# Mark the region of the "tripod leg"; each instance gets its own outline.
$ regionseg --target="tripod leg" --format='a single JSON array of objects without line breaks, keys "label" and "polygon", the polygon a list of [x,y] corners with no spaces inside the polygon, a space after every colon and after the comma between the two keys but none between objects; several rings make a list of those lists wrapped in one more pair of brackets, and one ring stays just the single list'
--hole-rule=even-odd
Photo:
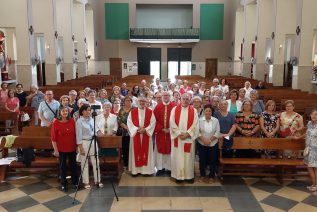
[{"label": "tripod leg", "polygon": [[95,137],[94,140],[94,151],[95,163],[96,177],[96,181],[97,185],[96,185],[99,189],[99,185],[101,181],[100,179],[101,179],[99,171],[99,164],[97,150],[97,141]]},{"label": "tripod leg", "polygon": [[114,186],[112,179],[110,178],[111,183],[115,196],[117,201],[119,201],[119,199]]},{"label": "tripod leg", "polygon": [[86,156],[83,167],[81,171],[80,178],[79,176],[77,187],[76,185],[76,190],[73,200],[72,204],[76,203],[75,202],[76,197],[78,192],[79,186],[83,173],[85,167],[88,160],[89,154],[91,148],[92,142],[92,141],[91,139],[88,150],[86,153]]}]

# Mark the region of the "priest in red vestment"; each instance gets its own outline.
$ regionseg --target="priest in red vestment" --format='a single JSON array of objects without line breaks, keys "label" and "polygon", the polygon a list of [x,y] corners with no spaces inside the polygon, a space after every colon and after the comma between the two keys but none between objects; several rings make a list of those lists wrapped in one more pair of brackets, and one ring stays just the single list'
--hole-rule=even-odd
[{"label": "priest in red vestment", "polygon": [[189,105],[190,101],[189,94],[185,93],[181,97],[181,104],[173,108],[171,112],[170,121],[170,130],[172,143],[171,148],[171,174],[172,178],[176,179],[176,182],[179,183],[185,180],[190,183],[194,183],[194,172],[195,150],[195,139],[199,136],[198,117],[196,109]]},{"label": "priest in red vestment", "polygon": [[156,124],[154,132],[155,132],[155,148],[154,150],[155,164],[157,171],[156,175],[161,175],[165,172],[169,173],[171,169],[171,140],[170,136],[169,123],[171,111],[176,105],[175,103],[170,101],[170,95],[168,91],[164,91],[162,94],[162,101],[160,101],[153,111],[156,119]]},{"label": "priest in red vestment", "polygon": [[129,130],[130,138],[129,161],[129,171],[131,171],[132,175],[142,174],[146,175],[150,175],[155,172],[154,165],[153,145],[152,138],[154,131],[156,120],[151,109],[145,107],[145,97],[141,95],[138,99],[138,108],[132,109],[128,116],[127,125]]}]

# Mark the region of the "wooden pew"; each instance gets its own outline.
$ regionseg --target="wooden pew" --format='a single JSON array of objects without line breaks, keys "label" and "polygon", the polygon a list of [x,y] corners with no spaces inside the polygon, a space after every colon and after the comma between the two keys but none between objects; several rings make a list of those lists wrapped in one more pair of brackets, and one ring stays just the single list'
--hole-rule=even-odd
[{"label": "wooden pew", "polygon": [[[305,169],[303,159],[297,158],[288,159],[284,158],[226,158],[222,157],[222,147],[223,143],[219,142],[220,155],[219,158],[220,165],[219,170],[219,176],[221,177],[225,175],[235,175],[242,176],[240,175],[253,176],[276,176],[281,182],[283,176],[293,176],[299,173],[287,173],[286,171],[290,170],[295,171],[301,170]],[[293,140],[295,139],[277,138],[257,138],[239,137],[235,137],[233,143],[232,150],[239,150],[243,149],[256,150],[290,150],[297,151],[305,149],[305,140],[303,139]]]},{"label": "wooden pew", "polygon": [[122,170],[121,149],[122,151],[122,137],[120,136],[98,136],[97,139],[99,147],[100,148],[104,148],[108,149],[109,148],[116,148],[118,153],[117,156],[110,156],[100,157],[100,164],[101,168],[105,167],[106,169],[106,174],[110,174],[117,177],[121,176]]},{"label": "wooden pew", "polygon": [[51,135],[51,128],[47,127],[33,126],[27,126],[29,127],[24,127],[21,134],[23,136],[33,136],[50,137]]},{"label": "wooden pew", "polygon": [[[0,135],[10,135],[8,134],[18,135],[18,114],[14,112],[10,112],[6,110],[1,110],[0,113]],[[10,120],[11,121],[10,126],[6,126],[6,120]]]},{"label": "wooden pew", "polygon": [[[0,166],[0,181],[4,180],[7,174],[11,174],[18,175],[22,174],[39,173],[43,174],[43,172],[46,173],[58,174],[58,160],[55,156],[47,157],[42,157],[36,156],[34,162],[33,160],[30,167],[26,167],[22,162],[14,161],[8,166],[4,165]],[[46,136],[18,136],[15,140],[13,145],[11,148],[15,149],[18,148],[27,148],[38,149],[53,150],[50,137]],[[3,139],[0,145],[0,149],[3,149],[3,157],[7,157],[8,149],[4,147],[6,141],[7,140]]]}]

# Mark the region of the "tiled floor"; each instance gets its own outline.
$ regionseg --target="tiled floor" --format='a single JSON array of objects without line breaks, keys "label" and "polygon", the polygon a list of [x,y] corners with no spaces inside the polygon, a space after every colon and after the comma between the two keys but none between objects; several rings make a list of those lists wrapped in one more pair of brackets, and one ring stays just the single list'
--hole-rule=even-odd
[{"label": "tiled floor", "polygon": [[283,186],[278,183],[275,179],[265,178],[251,178],[229,177],[224,178],[223,184],[216,182],[212,184],[207,184],[196,182],[193,184],[177,184],[167,176],[162,176],[142,177],[144,176],[132,177],[124,172],[119,183],[115,182],[114,185],[119,198],[118,203],[115,198],[110,179],[106,177],[103,181],[105,186],[101,189],[92,188],[91,190],[80,190],[73,205],[72,202],[74,195],[74,190],[71,190],[67,193],[61,192],[56,178],[48,178],[41,176],[34,176],[12,179],[0,184],[0,211],[35,211],[39,212],[46,211],[100,211],[123,212],[201,212],[224,211],[298,211],[303,212],[317,211],[317,192],[313,193],[307,191],[306,187],[308,183],[306,178],[294,180],[286,180]]}]

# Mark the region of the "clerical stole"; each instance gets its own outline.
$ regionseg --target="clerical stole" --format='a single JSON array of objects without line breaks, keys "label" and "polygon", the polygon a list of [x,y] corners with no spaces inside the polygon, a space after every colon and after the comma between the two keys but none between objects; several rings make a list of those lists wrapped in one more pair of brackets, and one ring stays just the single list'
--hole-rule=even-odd
[{"label": "clerical stole", "polygon": [[[145,133],[142,134],[142,138],[141,140],[141,135],[138,131],[133,138],[134,152],[135,162],[135,166],[138,167],[147,166],[148,156],[149,152],[149,136]],[[138,108],[134,108],[136,109],[131,110],[131,118],[133,123],[136,127],[140,127],[139,123]],[[143,127],[145,128],[149,126],[151,120],[152,112],[150,109],[146,108],[144,121],[144,125]]]},{"label": "clerical stole", "polygon": [[[194,119],[194,108],[192,106],[188,106],[188,115],[187,130],[192,126]],[[182,107],[181,105],[177,105],[175,109],[175,123],[178,127],[179,126],[179,122],[181,114]],[[184,152],[190,152],[191,148],[191,143],[185,143],[184,146]],[[177,136],[174,140],[174,147],[177,148],[178,146],[178,138]]]}]

